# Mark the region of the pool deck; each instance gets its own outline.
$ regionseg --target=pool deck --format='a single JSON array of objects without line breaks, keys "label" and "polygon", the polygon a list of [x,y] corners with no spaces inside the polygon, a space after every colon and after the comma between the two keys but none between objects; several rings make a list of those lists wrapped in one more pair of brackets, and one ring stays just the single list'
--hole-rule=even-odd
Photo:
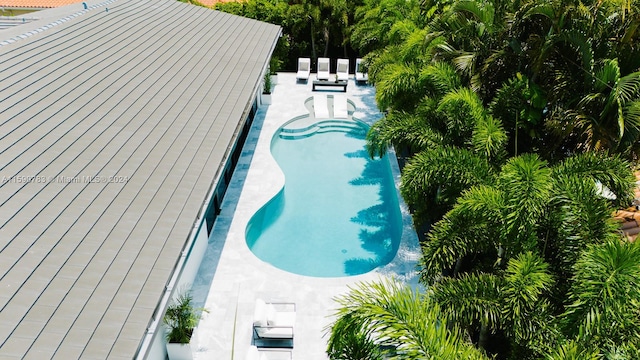
[{"label": "pool deck", "polygon": [[[297,309],[294,347],[292,351],[294,360],[324,360],[329,358],[325,353],[328,337],[325,330],[336,307],[333,297],[348,292],[348,287],[364,281],[373,281],[385,276],[393,276],[414,286],[418,286],[415,268],[419,255],[419,244],[405,204],[401,201],[404,226],[402,241],[397,255],[390,264],[363,275],[335,278],[321,278],[301,276],[280,270],[254,256],[245,243],[245,228],[251,216],[280,190],[284,183],[284,177],[270,153],[271,138],[277,129],[292,118],[309,113],[304,103],[309,96],[327,94],[345,94],[328,90],[312,91],[312,75],[307,83],[296,83],[295,73],[280,73],[272,94],[272,104],[261,106],[256,116],[214,227],[204,259],[192,288],[195,302],[207,309],[192,339],[195,359],[230,359],[243,360],[252,341],[252,325],[255,300],[295,302]],[[347,97],[357,106],[353,117],[370,124],[382,117],[375,104],[375,89],[371,86],[356,85],[352,75],[347,90]],[[397,186],[399,176],[397,165],[392,161]],[[313,254],[300,254],[307,257]]]}]

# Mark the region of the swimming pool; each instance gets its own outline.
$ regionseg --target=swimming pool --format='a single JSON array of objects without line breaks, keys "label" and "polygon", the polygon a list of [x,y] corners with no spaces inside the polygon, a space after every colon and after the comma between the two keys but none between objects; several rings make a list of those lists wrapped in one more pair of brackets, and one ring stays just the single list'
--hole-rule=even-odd
[{"label": "swimming pool", "polygon": [[325,120],[293,131],[288,128],[289,122],[275,133],[271,146],[272,154],[285,175],[285,185],[281,191],[254,214],[247,225],[246,234],[247,245],[258,258],[283,270],[302,275],[320,277],[336,277],[363,274],[388,263],[393,259],[399,246],[402,230],[402,221],[395,187],[387,157],[373,160],[369,158],[365,148],[366,125],[356,120]]}]

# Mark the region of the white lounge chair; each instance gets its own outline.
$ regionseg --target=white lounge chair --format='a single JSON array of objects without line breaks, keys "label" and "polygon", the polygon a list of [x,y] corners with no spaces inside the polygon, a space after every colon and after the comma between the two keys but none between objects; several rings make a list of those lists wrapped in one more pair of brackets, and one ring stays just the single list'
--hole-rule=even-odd
[{"label": "white lounge chair", "polygon": [[326,119],[330,117],[330,115],[328,105],[327,96],[325,95],[314,95],[314,115],[315,119]]},{"label": "white lounge chair", "polygon": [[318,58],[317,69],[317,79],[320,80],[329,80],[330,76],[330,59],[328,58]]},{"label": "white lounge chair", "polygon": [[334,95],[333,99],[334,117],[334,118],[339,119],[348,119],[348,107],[347,98],[346,96],[338,95]]},{"label": "white lounge chair", "polygon": [[362,60],[363,59],[360,58],[356,59],[355,68],[355,77],[356,83],[366,83],[368,80],[368,75],[362,68]]},{"label": "white lounge chair", "polygon": [[337,62],[336,72],[337,78],[340,81],[344,81],[348,80],[349,76],[349,59],[338,59]]},{"label": "white lounge chair", "polygon": [[307,81],[310,75],[311,63],[310,58],[299,58],[298,61],[298,69],[296,77],[297,80],[302,80]]},{"label": "white lounge chair", "polygon": [[[272,344],[277,347],[293,347],[294,329],[296,314],[296,310],[295,303],[272,302],[268,303],[261,299],[257,299],[255,304],[253,328],[254,338],[254,342],[258,347],[263,346],[268,347]],[[262,345],[256,343],[260,341]]]}]

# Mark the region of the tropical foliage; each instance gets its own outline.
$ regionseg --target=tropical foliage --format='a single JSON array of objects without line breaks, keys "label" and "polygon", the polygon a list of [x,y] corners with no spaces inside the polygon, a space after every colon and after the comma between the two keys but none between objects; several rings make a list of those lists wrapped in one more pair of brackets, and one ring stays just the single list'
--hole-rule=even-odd
[{"label": "tropical foliage", "polygon": [[342,306],[337,313],[338,319],[331,329],[328,353],[332,359],[360,359],[364,360],[387,359],[489,359],[485,355],[463,339],[463,332],[455,326],[443,326],[447,319],[431,298],[393,281],[384,281],[377,283],[364,283],[336,300]]},{"label": "tropical foliage", "polygon": [[362,5],[362,1],[330,0],[297,0],[293,1],[275,0],[248,0],[236,2],[220,2],[215,5],[214,9],[280,25],[283,30],[283,35],[278,43],[274,55],[283,69],[292,70],[296,69],[298,57],[309,57],[315,62],[318,57],[343,57],[348,58],[353,53],[349,39],[351,32],[351,26],[357,7]]},{"label": "tropical foliage", "polygon": [[[428,322],[442,324],[462,335],[457,339],[499,359],[637,358],[640,341],[638,319],[640,259],[634,258],[639,246],[622,239],[611,215],[614,209],[629,206],[635,179],[631,171],[639,155],[640,87],[639,10],[637,2],[590,1],[448,1],[410,2],[376,1],[358,9],[351,41],[365,56],[379,107],[385,111],[385,117],[371,128],[367,138],[370,156],[380,156],[392,145],[403,160],[401,190],[418,226],[427,229],[422,240],[421,283],[427,288],[420,300],[437,309],[436,320],[415,310],[406,310]],[[348,328],[343,322],[353,324],[361,342],[380,342],[379,334],[352,317],[360,310],[378,320],[370,305],[341,300],[331,339]],[[367,284],[368,288],[389,287],[390,294],[403,294],[397,287],[384,284]],[[601,184],[617,195],[613,201],[602,196]],[[391,352],[400,359],[404,342],[399,340]],[[344,349],[332,341],[328,350]],[[350,359],[343,353],[334,359]],[[363,291],[351,289],[350,296]]]},{"label": "tropical foliage", "polygon": [[[591,245],[581,252],[573,267],[570,289],[558,303],[551,266],[541,257],[533,252],[525,252],[509,260],[503,271],[466,273],[457,277],[447,277],[434,284],[425,292],[417,292],[408,286],[385,280],[375,283],[365,283],[336,299],[339,306],[335,321],[329,329],[330,333],[328,352],[332,359],[488,359],[490,354],[499,358],[518,359],[636,359],[640,354],[640,318],[638,280],[640,276],[640,245],[613,239],[600,244]],[[506,343],[499,347],[491,339]]]}]

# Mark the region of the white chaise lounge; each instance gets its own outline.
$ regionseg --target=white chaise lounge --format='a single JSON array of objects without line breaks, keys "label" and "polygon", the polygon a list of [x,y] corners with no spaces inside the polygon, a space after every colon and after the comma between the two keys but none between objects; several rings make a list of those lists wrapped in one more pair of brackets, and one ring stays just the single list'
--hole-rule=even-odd
[{"label": "white chaise lounge", "polygon": [[317,69],[317,79],[320,80],[329,80],[330,76],[330,59],[328,58],[318,58]]},{"label": "white chaise lounge", "polygon": [[296,77],[297,81],[308,81],[310,75],[311,63],[310,58],[299,58],[298,61],[298,69]]},{"label": "white chaise lounge", "polygon": [[272,302],[268,303],[261,299],[257,299],[255,304],[253,328],[253,335],[254,344],[259,347],[293,347],[294,329],[296,314],[296,310],[295,303]]},{"label": "white chaise lounge", "polygon": [[349,59],[339,59],[337,60],[337,64],[336,71],[337,79],[341,81],[345,81],[348,80],[349,76]]},{"label": "white chaise lounge", "polygon": [[314,102],[313,106],[314,114],[315,119],[326,119],[330,117],[330,114],[328,105],[327,96],[325,95],[314,95]]},{"label": "white chaise lounge", "polygon": [[347,97],[343,95],[334,95],[333,100],[334,118],[339,119],[348,119],[348,106]]},{"label": "white chaise lounge", "polygon": [[356,59],[355,68],[355,79],[356,83],[366,83],[368,80],[368,75],[362,68],[362,60],[363,59],[360,58]]}]

